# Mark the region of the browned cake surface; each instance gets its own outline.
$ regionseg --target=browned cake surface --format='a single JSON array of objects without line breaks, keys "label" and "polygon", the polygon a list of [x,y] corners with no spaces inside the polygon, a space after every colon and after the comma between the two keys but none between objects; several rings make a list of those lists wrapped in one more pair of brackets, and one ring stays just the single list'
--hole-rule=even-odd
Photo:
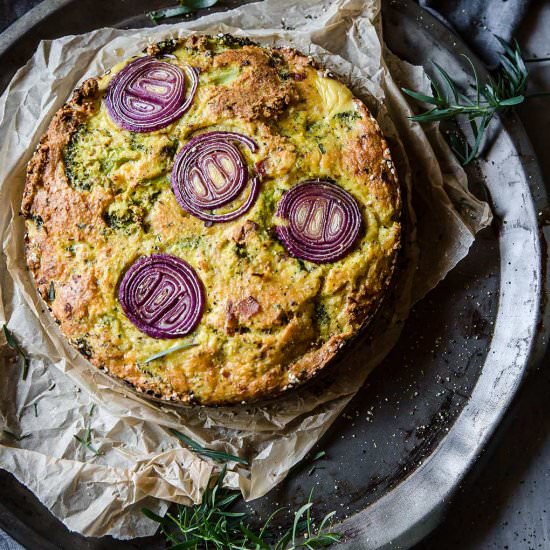
[{"label": "browned cake surface", "polygon": [[[57,112],[30,163],[21,210],[26,219],[26,259],[38,289],[69,341],[98,367],[144,391],[169,400],[215,404],[243,402],[274,395],[312,377],[369,321],[389,285],[400,240],[400,194],[389,150],[377,124],[366,108],[348,89],[306,57],[290,49],[271,50],[228,37],[194,36],[169,45],[171,64],[187,64],[200,69],[199,88],[190,110],[168,127],[145,135],[120,129],[108,116],[103,98],[110,79],[125,66],[124,62],[102,77],[86,81],[67,104]],[[245,154],[248,165],[262,174],[260,195],[252,208],[237,220],[208,226],[179,207],[169,183],[174,156],[198,132],[228,129],[254,138],[259,151]],[[122,274],[138,257],[162,252],[183,258],[197,271],[207,292],[203,318],[194,332],[182,339],[155,339],[144,334],[125,317],[116,294]],[[322,177],[333,180],[357,199],[365,227],[352,251],[337,262],[320,265],[291,258],[273,231],[276,207],[284,192],[303,180]],[[145,364],[147,357],[187,340],[194,345]],[[165,45],[150,47],[150,55],[165,52]]]}]

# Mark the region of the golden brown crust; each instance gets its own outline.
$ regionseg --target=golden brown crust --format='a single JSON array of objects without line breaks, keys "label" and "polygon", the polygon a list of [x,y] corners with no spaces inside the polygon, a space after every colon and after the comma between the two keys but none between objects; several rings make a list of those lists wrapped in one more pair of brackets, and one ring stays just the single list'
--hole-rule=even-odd
[{"label": "golden brown crust", "polygon": [[289,80],[281,82],[278,72],[283,61],[254,46],[246,46],[240,50],[229,50],[219,55],[214,58],[214,69],[221,69],[231,66],[238,66],[242,68],[242,72],[230,88],[226,87],[216,87],[210,104],[213,114],[219,118],[231,118],[236,117],[248,120],[277,118],[291,102],[297,98],[294,88]]},{"label": "golden brown crust", "polygon": [[[147,54],[160,56],[176,51],[201,71],[202,87],[186,125],[177,125],[179,147],[198,129],[230,123],[232,129],[251,135],[260,143],[260,151],[254,159],[256,172],[263,176],[263,193],[255,207],[240,220],[208,228],[179,208],[169,188],[160,185],[150,206],[138,193],[148,192],[142,183],[170,171],[170,162],[161,158],[175,130],[154,136],[144,149],[127,150],[128,162],[110,174],[107,183],[82,190],[70,180],[64,161],[67,147],[80,128],[91,124],[103,142],[93,147],[112,148],[122,138],[103,111],[102,100],[110,76],[86,81],[56,114],[28,166],[21,211],[27,219],[26,256],[38,289],[67,337],[95,365],[149,395],[172,401],[221,405],[272,397],[311,378],[338,355],[339,350],[366,326],[375,313],[390,284],[400,242],[400,192],[390,153],[376,122],[363,104],[313,65],[313,61],[292,49],[266,50],[248,42],[214,42],[208,37],[196,35],[184,39],[150,46]],[[208,309],[195,336],[201,344],[170,357],[152,371],[139,363],[159,347],[122,317],[115,298],[119,275],[138,255],[157,251],[181,255],[195,267],[208,289]],[[361,204],[367,229],[359,248],[350,257],[329,266],[304,268],[277,243],[270,228],[274,205],[283,190],[311,173],[344,181]],[[123,221],[132,221],[126,233],[109,223],[124,205]],[[303,108],[317,101],[312,120]],[[297,140],[301,131],[311,142]]]}]

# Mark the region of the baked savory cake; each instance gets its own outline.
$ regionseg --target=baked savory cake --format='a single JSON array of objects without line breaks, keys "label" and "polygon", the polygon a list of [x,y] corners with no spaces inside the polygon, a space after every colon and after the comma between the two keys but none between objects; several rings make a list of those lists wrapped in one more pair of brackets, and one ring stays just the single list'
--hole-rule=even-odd
[{"label": "baked savory cake", "polygon": [[100,78],[87,80],[55,115],[29,164],[21,211],[26,220],[26,258],[39,292],[70,342],[97,367],[147,393],[166,400],[211,405],[247,402],[274,396],[313,377],[369,322],[389,287],[400,241],[400,192],[390,152],[376,122],[363,103],[327,71],[317,67],[311,58],[289,48],[267,49],[241,37],[196,35],[150,46],[147,51],[120,64]]}]

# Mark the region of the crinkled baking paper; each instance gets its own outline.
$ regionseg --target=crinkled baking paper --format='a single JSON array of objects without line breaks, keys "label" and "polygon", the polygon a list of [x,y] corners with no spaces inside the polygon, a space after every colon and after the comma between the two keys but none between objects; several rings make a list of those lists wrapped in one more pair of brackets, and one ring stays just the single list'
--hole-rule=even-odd
[{"label": "crinkled baking paper", "polygon": [[[466,178],[434,126],[426,129],[408,120],[410,110],[399,90],[401,84],[415,89],[428,87],[423,70],[401,62],[385,49],[380,34],[379,0],[269,0],[181,24],[134,30],[104,29],[41,43],[32,59],[18,71],[0,101],[0,228],[3,245],[0,316],[32,359],[28,379],[23,382],[18,364],[8,361],[0,370],[0,466],[29,488],[68,528],[88,536],[140,537],[152,534],[157,526],[138,511],[144,505],[163,515],[171,502],[186,503],[197,502],[216,465],[193,454],[166,431],[172,426],[208,447],[248,457],[250,467],[234,466],[226,482],[240,489],[247,500],[260,497],[274,487],[320,438],[360,388],[368,374],[393,347],[412,305],[434,287],[467,253],[477,231],[490,223],[490,209],[468,192]],[[291,45],[309,54],[349,84],[375,114],[389,142],[398,170],[405,200],[405,234],[398,281],[378,321],[381,330],[349,351],[323,381],[285,396],[268,405],[217,409],[173,407],[149,402],[96,370],[67,344],[37,294],[24,260],[24,223],[18,214],[25,176],[25,166],[53,114],[83,79],[102,73],[112,65],[143,50],[149,43],[197,31],[226,32],[248,36],[268,45]],[[102,452],[97,457],[74,438],[84,438],[89,427],[94,448]],[[415,221],[413,207],[429,213]]]}]

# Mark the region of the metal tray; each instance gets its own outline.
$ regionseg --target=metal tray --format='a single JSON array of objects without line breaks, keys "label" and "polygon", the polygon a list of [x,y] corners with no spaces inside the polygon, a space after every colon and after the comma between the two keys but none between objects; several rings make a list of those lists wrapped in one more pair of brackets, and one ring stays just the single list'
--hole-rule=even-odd
[{"label": "metal tray", "polygon": [[[404,329],[401,340],[318,446],[328,454],[311,476],[308,466],[298,467],[287,480],[262,499],[249,506],[263,516],[276,506],[295,506],[304,501],[313,487],[318,514],[337,509],[340,529],[347,537],[341,548],[409,548],[438,524],[452,495],[488,443],[529,369],[543,356],[549,311],[546,298],[548,264],[545,235],[550,212],[536,161],[521,124],[515,116],[507,115],[483,158],[469,174],[471,189],[491,202],[495,218],[494,225],[479,234],[468,256],[414,309]],[[102,26],[141,27],[151,25],[143,13],[170,3],[162,0],[45,0],[0,35],[1,89],[32,54],[39,40],[88,31]],[[30,550],[164,548],[161,537],[118,542],[110,538],[88,539],[71,533],[9,474],[0,471],[0,526]],[[433,59],[452,71],[463,71],[462,52],[474,57],[457,37],[410,0],[395,0],[383,2],[385,38],[392,50],[404,59],[428,67]],[[225,1],[222,10],[244,2]]]}]

